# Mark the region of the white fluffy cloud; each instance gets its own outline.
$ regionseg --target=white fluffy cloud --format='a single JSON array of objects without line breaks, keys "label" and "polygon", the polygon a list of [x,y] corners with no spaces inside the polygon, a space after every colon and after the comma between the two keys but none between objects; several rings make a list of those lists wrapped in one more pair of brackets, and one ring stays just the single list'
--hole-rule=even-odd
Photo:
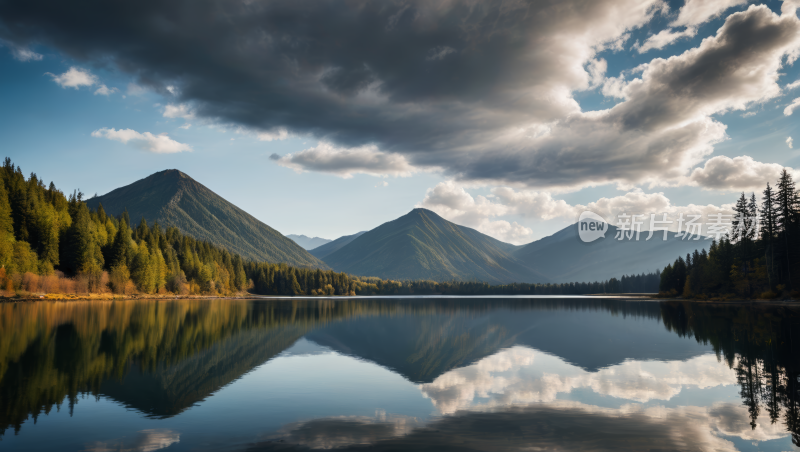
[{"label": "white fluffy cloud", "polygon": [[[685,182],[685,177],[712,152],[715,144],[727,138],[724,125],[712,116],[734,110],[745,110],[748,106],[778,97],[783,92],[777,82],[784,59],[793,62],[800,47],[800,19],[791,15],[777,15],[764,5],[752,5],[747,10],[730,15],[716,35],[705,39],[700,46],[668,59],[655,59],[641,67],[641,76],[628,82],[618,79],[616,91],[624,100],[609,110],[577,113],[541,129],[516,129],[494,139],[494,152],[487,152],[486,147],[472,146],[447,153],[449,168],[461,179],[497,182],[499,177],[507,182],[549,189],[571,189],[617,182],[629,186],[640,184],[675,185]],[[433,162],[415,154],[413,162]]]},{"label": "white fluffy cloud", "polygon": [[645,53],[650,50],[657,49],[661,49],[681,38],[686,37],[691,37],[695,36],[697,31],[696,28],[689,27],[679,32],[673,29],[666,29],[662,30],[658,33],[651,36],[641,45],[635,43],[634,48],[640,53]]},{"label": "white fluffy cloud", "polygon": [[98,83],[98,78],[89,71],[87,70],[75,67],[70,67],[70,69],[63,74],[57,75],[50,73],[45,73],[51,76],[54,81],[63,88],[73,88],[77,89],[83,86],[91,86]]},{"label": "white fluffy cloud", "polygon": [[795,98],[784,110],[784,115],[786,116],[790,116],[792,115],[794,110],[800,107],[800,98]]},{"label": "white fluffy cloud", "polygon": [[103,128],[94,131],[91,135],[94,137],[99,137],[121,142],[125,144],[131,142],[142,149],[155,153],[175,153],[189,151],[193,149],[187,144],[181,143],[171,139],[166,133],[155,135],[149,132],[141,133],[131,129],[123,129],[117,130],[113,128]]},{"label": "white fluffy cloud", "polygon": [[164,107],[163,116],[169,118],[173,118],[194,119],[194,113],[190,106],[186,104],[169,104]]},{"label": "white fluffy cloud", "polygon": [[118,88],[108,88],[105,84],[101,84],[98,89],[93,93],[96,95],[101,95],[108,96],[113,93],[118,92]]},{"label": "white fluffy cloud", "polygon": [[684,26],[691,27],[695,27],[717,17],[730,8],[737,6],[746,4],[748,0],[687,0],[685,4],[680,8],[678,17],[671,25],[674,27]]},{"label": "white fluffy cloud", "polygon": [[791,149],[793,148],[793,138],[791,137],[787,137],[785,141],[788,147]]},{"label": "white fluffy cloud", "polygon": [[[732,158],[725,156],[717,156],[708,160],[703,167],[694,169],[689,177],[691,183],[705,188],[712,189],[742,191],[755,191],[760,192],[768,182],[772,184],[777,180],[784,166],[773,163],[764,163],[756,161],[751,156],[741,156]],[[799,175],[792,169],[788,168],[795,178]],[[791,137],[786,142],[791,148]]]},{"label": "white fluffy cloud", "polygon": [[644,44],[634,46],[639,53],[644,53],[653,49],[661,49],[681,38],[686,37],[693,37],[696,35],[698,26],[706,22],[719,16],[729,8],[747,3],[747,0],[687,0],[685,4],[680,8],[678,18],[671,23],[671,27],[685,27],[683,31],[679,31],[674,28],[667,28],[652,36],[647,39]]},{"label": "white fluffy cloud", "polygon": [[483,196],[472,197],[464,188],[452,181],[448,181],[439,184],[428,190],[424,200],[416,206],[426,208],[436,212],[445,218],[458,224],[474,228],[483,233],[509,243],[526,243],[531,241],[533,233],[531,229],[514,222],[492,219],[496,217],[513,213],[514,208],[500,203],[494,202]]},{"label": "white fluffy cloud", "polygon": [[[618,215],[625,213],[629,215],[646,215],[645,230],[649,224],[649,214],[655,214],[660,221],[662,214],[667,214],[667,219],[675,221],[669,229],[674,230],[678,227],[677,220],[681,215],[701,215],[705,220],[710,214],[732,214],[732,203],[720,206],[693,204],[675,205],[662,193],[646,193],[637,188],[617,197],[604,197],[590,203],[572,205],[562,200],[553,199],[552,193],[528,190],[516,190],[510,187],[496,187],[491,189],[491,197],[470,195],[461,185],[447,180],[428,190],[424,199],[416,206],[433,210],[445,218],[458,224],[469,226],[500,240],[517,244],[527,243],[534,239],[532,230],[515,222],[509,223],[499,217],[516,216],[537,220],[561,219],[570,223],[575,222],[583,211],[590,210],[600,215],[613,224]],[[751,183],[745,174],[738,174],[741,183]],[[757,186],[759,191],[763,188],[764,182]],[[698,233],[705,233],[705,226]]]},{"label": "white fluffy cloud", "polygon": [[270,158],[280,165],[294,170],[298,172],[309,171],[327,172],[345,178],[350,178],[357,174],[364,174],[380,176],[392,176],[399,177],[411,175],[415,170],[402,155],[381,152],[373,145],[349,148],[338,147],[328,142],[321,142],[315,147],[309,148],[296,153],[280,156],[274,153]]}]

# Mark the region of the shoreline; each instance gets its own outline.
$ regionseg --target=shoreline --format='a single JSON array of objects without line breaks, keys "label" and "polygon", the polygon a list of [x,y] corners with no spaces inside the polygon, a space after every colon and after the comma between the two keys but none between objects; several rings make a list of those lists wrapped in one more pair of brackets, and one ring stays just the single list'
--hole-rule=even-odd
[{"label": "shoreline", "polygon": [[41,301],[117,301],[140,300],[177,300],[200,299],[251,299],[253,296],[238,294],[224,296],[218,295],[178,295],[170,294],[136,295],[102,294],[32,294],[23,296],[0,296],[0,303],[32,302]]},{"label": "shoreline", "polygon": [[0,296],[0,303],[17,303],[43,301],[102,301],[165,300],[211,300],[218,299],[241,300],[310,300],[333,299],[345,300],[366,299],[471,299],[528,299],[532,298],[551,299],[576,299],[580,298],[593,299],[623,299],[627,301],[682,302],[724,304],[742,304],[746,303],[792,305],[799,305],[798,300],[790,299],[777,300],[762,299],[701,300],[678,298],[660,298],[655,294],[638,293],[624,294],[547,295],[531,295],[527,294],[511,295],[457,295],[433,294],[417,295],[413,294],[395,295],[332,295],[320,296],[300,295],[296,296],[276,295],[272,296],[240,293],[231,295],[185,295],[163,294],[144,295],[94,294],[43,294],[17,295],[12,297]]}]

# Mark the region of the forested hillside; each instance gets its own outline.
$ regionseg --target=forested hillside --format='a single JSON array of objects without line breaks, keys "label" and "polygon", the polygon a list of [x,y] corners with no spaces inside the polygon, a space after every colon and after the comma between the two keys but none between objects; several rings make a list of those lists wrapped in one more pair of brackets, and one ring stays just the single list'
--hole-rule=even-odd
[{"label": "forested hillside", "polygon": [[175,226],[183,233],[219,246],[252,260],[274,263],[284,262],[294,266],[314,268],[328,268],[325,264],[310,254],[298,244],[221,197],[179,170],[165,170],[99,197],[87,200],[88,207],[96,210],[101,203],[108,214],[119,217],[126,209],[135,225],[143,218],[150,224],[157,222],[164,227]]},{"label": "forested hillside", "polygon": [[679,257],[662,271],[660,289],[663,294],[699,298],[719,297],[770,298],[800,295],[800,201],[800,197],[790,174],[784,169],[775,188],[767,184],[759,204],[753,192],[749,197],[742,193],[737,202],[730,233],[711,243],[709,250],[698,251]]}]

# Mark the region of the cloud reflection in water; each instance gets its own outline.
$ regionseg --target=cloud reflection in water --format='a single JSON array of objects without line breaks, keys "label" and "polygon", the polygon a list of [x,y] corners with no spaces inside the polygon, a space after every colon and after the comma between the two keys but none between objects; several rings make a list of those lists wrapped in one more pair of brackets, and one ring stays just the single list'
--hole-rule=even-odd
[{"label": "cloud reflection in water", "polygon": [[[781,424],[760,423],[752,430],[746,406],[738,403],[716,402],[709,406],[669,406],[647,404],[653,401],[668,401],[687,387],[702,389],[737,385],[736,372],[712,355],[704,355],[684,361],[629,361],[591,373],[550,355],[526,347],[516,346],[501,351],[470,365],[447,372],[430,383],[418,385],[423,394],[430,399],[440,415],[426,424],[404,416],[348,417],[324,418],[286,426],[279,437],[282,442],[271,441],[254,445],[251,450],[303,450],[336,448],[340,450],[479,450],[483,451],[514,450],[653,450],[694,450],[737,451],[731,437],[749,441],[765,441],[783,438],[789,434]],[[579,401],[558,399],[558,394],[566,394],[582,387],[601,395],[613,397],[627,402],[618,407],[602,407]]]}]

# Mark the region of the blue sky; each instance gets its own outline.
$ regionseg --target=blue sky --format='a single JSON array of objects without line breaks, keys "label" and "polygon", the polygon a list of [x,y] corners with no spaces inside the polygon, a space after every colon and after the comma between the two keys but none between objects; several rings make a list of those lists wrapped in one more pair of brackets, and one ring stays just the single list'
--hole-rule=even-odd
[{"label": "blue sky", "polygon": [[[599,11],[628,11],[622,18],[580,10],[548,20],[554,27],[539,32],[517,14],[504,18],[500,35],[446,29],[433,36],[416,22],[444,21],[460,11],[427,11],[422,3],[373,12],[388,25],[375,30],[346,14],[319,13],[332,29],[322,40],[299,27],[282,29],[281,34],[320,48],[315,59],[284,48],[255,65],[246,53],[225,59],[244,45],[218,52],[188,21],[176,20],[187,42],[209,61],[199,65],[183,52],[156,59],[161,32],[125,26],[88,28],[30,10],[0,11],[0,125],[6,157],[64,190],[103,194],[160,170],[178,168],[282,233],[334,238],[375,227],[422,205],[449,219],[510,242],[527,243],[572,224],[584,207],[610,217],[623,211],[640,213],[724,211],[740,191],[761,190],[782,166],[800,168],[798,116],[786,110],[800,95],[800,69],[794,61],[800,49],[800,28],[795,1],[692,0],[685,2],[602,0]],[[288,5],[286,11],[259,11],[264,23],[251,33],[277,33],[272,14],[293,12]],[[690,30],[694,34],[664,45],[653,41],[658,32]],[[555,13],[544,7],[525,5],[534,22]],[[395,62],[419,45],[419,67]],[[327,39],[354,40],[340,52],[326,48]],[[781,32],[780,38],[752,32],[771,27]],[[223,35],[251,39],[247,31],[222,31]],[[264,141],[263,133],[279,134],[286,130],[286,138]],[[282,72],[272,69],[288,58],[295,62]],[[483,21],[499,19],[487,5]],[[348,36],[352,27],[364,27],[363,35]],[[325,6],[347,9],[347,5],[324,1]],[[143,52],[130,50],[130,43],[141,43]],[[142,17],[155,17],[157,12],[142,10]],[[403,40],[385,37],[403,31]],[[642,51],[647,43],[664,46]]]},{"label": "blue sky", "polygon": [[[89,196],[105,193],[165,169],[180,169],[228,200],[285,234],[295,233],[333,238],[372,228],[405,214],[423,199],[427,189],[443,179],[437,174],[425,173],[406,178],[381,178],[359,174],[348,180],[333,175],[308,172],[299,173],[275,164],[267,158],[274,153],[283,154],[302,150],[318,140],[308,137],[265,142],[231,128],[195,121],[190,129],[180,129],[188,121],[163,117],[164,97],[152,92],[128,95],[131,79],[112,72],[92,71],[109,87],[119,88],[120,92],[106,96],[93,94],[95,87],[61,88],[47,73],[61,74],[79,63],[46,49],[37,49],[45,56],[39,61],[19,62],[6,50],[0,56],[0,132],[4,138],[4,153],[28,175],[33,172],[65,191],[79,189]],[[92,132],[103,127],[165,133],[175,140],[191,145],[193,151],[170,154],[156,154],[134,146],[91,136]]]}]

